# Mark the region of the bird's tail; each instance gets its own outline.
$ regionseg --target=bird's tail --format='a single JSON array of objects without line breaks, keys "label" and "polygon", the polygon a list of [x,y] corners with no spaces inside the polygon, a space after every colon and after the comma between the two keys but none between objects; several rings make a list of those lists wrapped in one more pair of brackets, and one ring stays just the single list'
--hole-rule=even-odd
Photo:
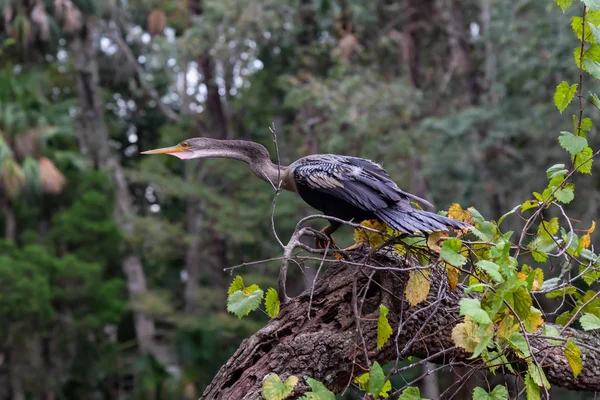
[{"label": "bird's tail", "polygon": [[403,233],[413,234],[417,232],[426,233],[440,231],[447,231],[449,227],[460,229],[470,228],[470,224],[430,212],[398,206],[393,206],[376,211],[376,216],[392,228]]}]

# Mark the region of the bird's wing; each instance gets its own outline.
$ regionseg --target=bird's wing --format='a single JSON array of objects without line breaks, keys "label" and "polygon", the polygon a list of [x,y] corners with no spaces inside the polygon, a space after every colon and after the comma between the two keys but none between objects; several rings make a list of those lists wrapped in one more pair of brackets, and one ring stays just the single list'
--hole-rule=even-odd
[{"label": "bird's wing", "polygon": [[353,157],[325,154],[320,155],[304,157],[292,165],[295,180],[300,184],[305,185],[314,190],[330,194],[366,211],[376,211],[401,202],[409,203],[410,198],[428,204],[428,202],[399,189],[382,167],[368,160]]}]

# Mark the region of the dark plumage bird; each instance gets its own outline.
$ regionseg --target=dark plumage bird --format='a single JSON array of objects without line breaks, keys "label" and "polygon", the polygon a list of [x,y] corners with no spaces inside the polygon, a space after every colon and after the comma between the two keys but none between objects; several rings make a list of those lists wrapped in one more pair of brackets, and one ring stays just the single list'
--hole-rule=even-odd
[{"label": "dark plumage bird", "polygon": [[[460,229],[470,227],[466,223],[415,208],[411,204],[412,200],[432,208],[428,201],[401,190],[380,165],[366,159],[332,154],[320,154],[303,157],[286,167],[272,163],[266,148],[255,142],[236,140],[221,140],[206,138],[193,138],[184,141],[175,146],[142,152],[142,154],[169,154],[184,160],[196,158],[232,158],[246,162],[257,177],[269,182],[274,186],[279,186],[279,178],[283,189],[298,193],[303,200],[311,206],[327,215],[350,221],[359,222],[369,219],[378,219],[397,231],[408,234],[446,231],[449,227]],[[329,226],[322,231],[330,236],[341,224],[332,220]]]}]

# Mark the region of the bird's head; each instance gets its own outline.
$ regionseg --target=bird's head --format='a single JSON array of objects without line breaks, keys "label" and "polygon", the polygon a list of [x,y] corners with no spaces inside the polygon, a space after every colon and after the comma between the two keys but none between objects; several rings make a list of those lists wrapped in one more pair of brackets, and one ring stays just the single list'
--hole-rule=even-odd
[{"label": "bird's head", "polygon": [[215,157],[217,151],[221,148],[219,140],[199,137],[185,140],[174,146],[162,148],[141,152],[141,154],[167,154],[172,155],[180,159],[184,160],[196,158],[202,158]]}]

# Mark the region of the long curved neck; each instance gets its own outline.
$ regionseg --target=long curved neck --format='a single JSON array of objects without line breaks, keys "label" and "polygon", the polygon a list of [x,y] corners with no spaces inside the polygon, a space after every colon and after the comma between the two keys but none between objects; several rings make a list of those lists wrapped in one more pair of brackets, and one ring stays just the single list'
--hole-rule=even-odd
[{"label": "long curved neck", "polygon": [[229,158],[240,160],[248,164],[255,175],[277,187],[282,179],[282,188],[294,191],[294,189],[288,181],[288,167],[284,166],[279,166],[271,162],[269,154],[265,147],[255,142],[239,140],[219,140],[216,146],[212,149],[202,151],[203,155],[202,157]]}]

